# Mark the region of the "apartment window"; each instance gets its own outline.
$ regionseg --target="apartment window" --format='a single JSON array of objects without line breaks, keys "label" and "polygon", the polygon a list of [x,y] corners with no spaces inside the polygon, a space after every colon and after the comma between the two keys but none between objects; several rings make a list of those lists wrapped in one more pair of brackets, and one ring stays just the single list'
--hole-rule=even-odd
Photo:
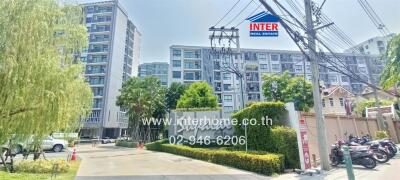
[{"label": "apartment window", "polygon": [[233,90],[232,89],[232,85],[230,84],[224,84],[223,87],[224,85],[224,90],[227,91]]},{"label": "apartment window", "polygon": [[173,67],[181,67],[181,60],[173,60],[172,63],[173,63]]},{"label": "apartment window", "polygon": [[173,72],[172,76],[173,74],[173,78],[181,78],[181,71],[173,71],[172,74]]},{"label": "apartment window", "polygon": [[279,55],[273,54],[271,56],[271,60],[274,61],[279,61]]},{"label": "apartment window", "polygon": [[335,75],[329,75],[328,78],[329,82],[334,83],[338,82],[337,76]]},{"label": "apartment window", "polygon": [[232,95],[224,95],[224,101],[227,102],[232,102]]},{"label": "apartment window", "polygon": [[93,87],[92,90],[94,96],[103,96],[103,91],[104,93],[103,87]]},{"label": "apartment window", "polygon": [[231,74],[229,73],[223,73],[223,79],[226,80],[231,80]]},{"label": "apartment window", "polygon": [[258,59],[261,60],[267,60],[266,55],[265,53],[259,53],[258,55]]},{"label": "apartment window", "polygon": [[194,80],[194,73],[192,72],[185,72],[184,75],[184,80]]},{"label": "apartment window", "polygon": [[349,82],[349,77],[345,76],[341,76],[341,82]]},{"label": "apartment window", "polygon": [[364,73],[366,73],[366,68],[364,67],[359,67],[359,72]]},{"label": "apartment window", "polygon": [[221,80],[221,73],[219,72],[214,72],[214,80]]},{"label": "apartment window", "polygon": [[227,112],[232,112],[233,110],[233,106],[224,106],[224,110]]},{"label": "apartment window", "polygon": [[306,71],[309,72],[311,71],[311,66],[310,65],[306,65]]},{"label": "apartment window", "polygon": [[341,105],[343,108],[344,104],[344,99],[343,98],[339,98],[340,107]]},{"label": "apartment window", "polygon": [[329,98],[329,100],[330,106],[334,106],[334,102],[333,98]]},{"label": "apartment window", "polygon": [[181,50],[175,49],[173,51],[173,56],[176,57],[181,57]]},{"label": "apartment window", "polygon": [[196,50],[190,51],[192,50],[188,50],[184,52],[184,58],[200,58],[201,56],[201,50]]},{"label": "apartment window", "polygon": [[280,65],[278,64],[272,64],[271,68],[272,66],[272,71],[277,72],[281,71],[280,70]]},{"label": "apartment window", "polygon": [[268,70],[268,64],[260,64],[260,69],[263,70]]},{"label": "apartment window", "polygon": [[294,69],[295,67],[295,72],[302,72],[303,70],[303,66],[301,65],[295,65]]},{"label": "apartment window", "polygon": [[99,99],[97,98],[93,100],[93,108],[102,108],[103,107],[103,103],[102,99]]},{"label": "apartment window", "polygon": [[322,106],[325,107],[325,99],[322,99]]}]

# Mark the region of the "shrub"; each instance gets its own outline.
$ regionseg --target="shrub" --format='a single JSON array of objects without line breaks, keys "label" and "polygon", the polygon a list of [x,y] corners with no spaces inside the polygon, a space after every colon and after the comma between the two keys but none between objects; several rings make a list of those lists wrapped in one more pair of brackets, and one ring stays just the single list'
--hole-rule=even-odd
[{"label": "shrub", "polygon": [[381,139],[388,138],[389,137],[386,131],[376,131],[375,134],[376,139]]},{"label": "shrub", "polygon": [[283,154],[285,157],[285,168],[298,168],[300,167],[299,158],[299,154],[297,140],[297,135],[295,129],[287,127],[281,126],[276,126],[278,127],[273,127],[271,133],[271,150],[270,152]]},{"label": "shrub", "polygon": [[18,163],[15,168],[17,172],[36,173],[63,173],[68,172],[68,171],[70,167],[67,161],[66,161],[62,159],[54,159],[48,160],[40,159],[35,161],[31,160],[24,160]]},{"label": "shrub", "polygon": [[117,140],[115,144],[117,146],[132,148],[138,147],[137,146],[137,142],[130,141],[124,140]]},{"label": "shrub", "polygon": [[[284,104],[281,102],[260,102],[252,104],[250,107],[247,107],[234,114],[233,114],[232,118],[237,119],[239,123],[234,126],[236,136],[245,136],[245,130],[241,125],[244,119],[249,119],[249,120],[253,118],[257,121],[256,125],[247,125],[247,131],[248,139],[247,137],[248,148],[252,150],[271,151],[268,147],[270,147],[271,131],[271,125],[262,125],[262,120],[260,119],[267,117],[272,119],[272,126],[283,125],[282,117],[285,115],[286,111]],[[241,146],[242,148],[245,146]]]},{"label": "shrub", "polygon": [[239,151],[225,150],[221,149],[213,150],[201,148],[193,148],[186,146],[181,145],[163,144],[159,142],[155,142],[146,144],[146,148],[150,150],[157,151],[165,152],[173,154],[180,155],[188,157],[218,164],[225,165],[258,173],[267,175],[271,175],[274,173],[282,173],[284,169],[284,156],[280,154],[274,154],[270,153],[266,154],[258,152],[247,153],[243,151]]}]

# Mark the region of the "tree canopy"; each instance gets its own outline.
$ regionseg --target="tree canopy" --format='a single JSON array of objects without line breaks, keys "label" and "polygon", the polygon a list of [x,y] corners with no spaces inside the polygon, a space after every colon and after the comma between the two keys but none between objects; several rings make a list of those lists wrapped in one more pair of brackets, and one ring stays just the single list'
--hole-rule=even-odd
[{"label": "tree canopy", "polygon": [[306,80],[302,76],[292,77],[287,71],[280,75],[278,74],[266,74],[262,76],[263,81],[262,90],[263,88],[263,93],[267,101],[271,101],[278,102],[276,101],[287,102],[294,102],[296,110],[308,111],[313,105],[312,86],[310,82]]},{"label": "tree canopy", "polygon": [[203,81],[199,81],[201,82],[196,82],[192,83],[184,93],[179,99],[177,105],[178,108],[216,108],[218,104],[217,102],[217,98],[213,93],[211,86],[207,83]]},{"label": "tree canopy", "polygon": [[82,24],[83,16],[82,7],[62,4],[54,0],[3,0],[0,4],[0,86],[0,93],[0,145],[14,134],[26,137],[32,135],[39,141],[52,132],[71,129],[76,130],[81,119],[91,110],[92,92],[83,75],[84,66],[78,58],[80,50],[87,46],[87,31],[86,26]]},{"label": "tree canopy", "polygon": [[176,82],[173,82],[167,90],[166,95],[166,105],[169,110],[174,109],[176,108],[177,104],[177,102],[179,99],[184,93],[187,88],[188,87],[184,84]]},{"label": "tree canopy", "polygon": [[165,89],[161,87],[160,81],[155,77],[149,76],[144,78],[133,77],[127,80],[122,86],[120,90],[121,94],[117,98],[116,104],[127,110],[129,121],[128,125],[131,133],[132,138],[136,140],[141,139],[150,139],[150,125],[143,124],[143,119],[159,116],[154,118],[162,118],[160,114],[165,114]]},{"label": "tree canopy", "polygon": [[393,37],[391,41],[389,42],[386,54],[386,64],[381,75],[381,85],[386,89],[387,89],[396,85],[396,83],[400,82],[400,34],[394,37]]}]

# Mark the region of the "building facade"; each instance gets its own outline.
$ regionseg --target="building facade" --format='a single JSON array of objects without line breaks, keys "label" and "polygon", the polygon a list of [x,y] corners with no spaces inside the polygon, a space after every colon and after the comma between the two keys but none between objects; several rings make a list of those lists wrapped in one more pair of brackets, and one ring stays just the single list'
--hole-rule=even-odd
[{"label": "building facade", "polygon": [[[197,81],[205,81],[212,85],[214,92],[218,98],[219,103],[226,113],[239,109],[241,105],[240,96],[240,79],[236,75],[225,70],[227,58],[231,58],[236,64],[244,76],[243,83],[244,95],[245,103],[253,101],[261,101],[265,100],[262,91],[262,75],[266,73],[275,73],[279,74],[287,71],[294,76],[304,76],[306,79],[311,80],[311,73],[310,64],[300,51],[277,50],[255,49],[241,49],[241,52],[231,57],[225,57],[212,55],[210,48],[207,47],[174,45],[170,47],[170,61],[169,78],[168,83],[177,82],[188,84]],[[370,56],[348,53],[340,53],[336,55],[344,61],[344,65],[365,80],[368,80],[368,73],[371,73],[376,82],[383,67],[382,63],[377,56]],[[356,94],[361,93],[365,86],[363,83],[349,77],[333,71],[325,67],[319,67],[320,79],[327,88],[340,85],[351,92]],[[320,63],[328,67],[334,66],[322,59]],[[369,72],[367,67],[367,63],[371,63],[374,68]],[[326,55],[330,60],[335,61],[334,55]]]},{"label": "building facade", "polygon": [[86,66],[85,75],[92,89],[94,95],[92,112],[88,118],[83,121],[81,136],[86,136],[93,137],[97,136],[104,137],[117,137],[124,133],[128,121],[124,110],[116,105],[116,100],[123,82],[131,76],[137,76],[140,53],[140,33],[129,19],[126,12],[117,1],[106,1],[83,4],[86,20],[89,44],[87,49],[82,53],[81,57]]},{"label": "building facade", "polygon": [[168,84],[168,73],[169,67],[168,63],[164,62],[155,62],[151,63],[144,63],[139,65],[139,77],[154,76],[158,78],[159,79],[162,86],[167,86]]},{"label": "building facade", "polygon": [[387,49],[387,46],[389,42],[395,35],[394,33],[386,36],[375,37],[361,43],[352,48],[345,51],[347,53],[359,52],[362,53],[376,55],[381,55],[385,53]]}]

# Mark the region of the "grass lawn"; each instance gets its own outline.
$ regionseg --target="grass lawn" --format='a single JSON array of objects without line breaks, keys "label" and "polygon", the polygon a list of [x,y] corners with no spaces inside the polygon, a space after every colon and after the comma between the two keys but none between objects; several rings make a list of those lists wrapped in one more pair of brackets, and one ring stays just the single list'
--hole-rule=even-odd
[{"label": "grass lawn", "polygon": [[[0,180],[50,180],[51,178],[51,174],[42,174],[22,173],[8,173],[4,171],[0,171]],[[56,178],[52,178],[54,179],[61,180],[74,180],[77,172],[79,168],[80,162],[81,161],[71,161],[70,164],[70,168],[69,172],[65,173],[57,174]]]}]

